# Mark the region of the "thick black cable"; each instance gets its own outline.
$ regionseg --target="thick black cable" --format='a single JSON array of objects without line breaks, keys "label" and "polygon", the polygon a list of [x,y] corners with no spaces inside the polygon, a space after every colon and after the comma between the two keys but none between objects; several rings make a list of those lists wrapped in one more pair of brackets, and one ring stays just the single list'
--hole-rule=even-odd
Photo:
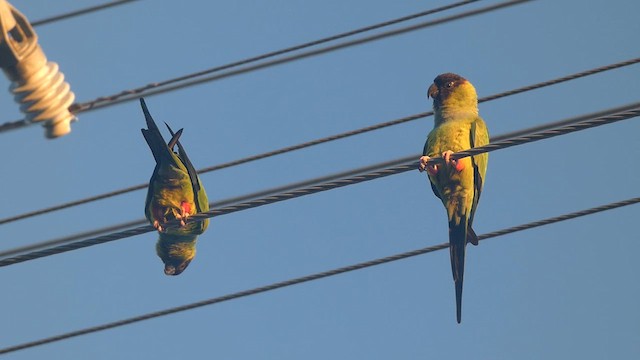
[{"label": "thick black cable", "polygon": [[[430,116],[433,112],[429,111],[381,123],[366,127],[298,144],[263,153],[200,169],[199,174],[215,171],[251,162],[294,151],[368,132],[416,120]],[[591,69],[581,72],[499,93],[478,99],[480,103],[497,99],[553,85],[615,69],[635,64],[640,62],[640,58],[636,58]],[[57,205],[17,215],[0,219],[0,225],[44,214],[69,208],[88,203],[139,190],[147,188],[148,183],[131,186],[118,190],[97,195]]]},{"label": "thick black cable", "polygon": [[[448,242],[437,245],[397,254],[364,262],[283,281],[226,295],[184,305],[170,308],[133,317],[62,334],[0,349],[0,354],[4,354],[64,340],[71,338],[98,332],[164,316],[258,294],[278,289],[358,270],[404,259],[448,248]],[[577,218],[634,204],[640,202],[640,197],[604,205],[516,226],[480,235],[479,240],[484,240],[538,227]]]},{"label": "thick black cable", "polygon": [[[315,179],[304,182],[304,186],[255,198],[245,201],[222,206],[218,204],[211,204],[212,210],[192,216],[189,221],[200,221],[210,217],[223,215],[316,193],[404,172],[417,169],[419,154],[367,167],[365,171],[344,177],[344,173],[325,177],[319,182]],[[632,104],[551,123],[551,128],[527,133],[523,130],[516,132],[516,136],[507,138],[502,135],[498,141],[495,137],[489,145],[455,153],[451,157],[457,159],[549,138],[632,118],[640,115],[640,102]],[[126,238],[155,230],[152,226],[147,225],[126,230],[28,253],[0,260],[0,267],[11,265],[40,258]],[[442,158],[433,158],[434,163],[441,162]],[[178,221],[167,226],[178,226]],[[352,170],[345,173],[352,174],[356,172]]]},{"label": "thick black cable", "polygon": [[[372,171],[383,169],[388,166],[397,165],[398,161],[390,161],[334,174],[272,188],[239,196],[219,200],[209,203],[210,208],[223,208],[227,206],[239,204],[258,198],[262,198],[275,195],[283,192],[287,192],[306,187],[316,185],[320,183],[333,181]],[[6,250],[0,252],[0,259],[29,251],[65,244],[77,240],[84,239],[137,226],[145,225],[149,222],[144,219],[140,219],[89,231],[75,234],[55,239]],[[409,158],[403,158],[404,163]]]},{"label": "thick black cable", "polygon": [[34,27],[51,23],[94,12],[107,9],[115,6],[122,5],[133,2],[138,0],[117,0],[81,9],[57,15],[45,18],[31,22],[31,25]]},{"label": "thick black cable", "polygon": [[[233,70],[217,75],[189,81],[179,84],[163,87],[157,83],[153,83],[141,88],[126,90],[114,95],[101,97],[84,103],[77,103],[70,106],[69,110],[75,114],[118,104],[138,99],[141,95],[147,97],[196,85],[203,83],[230,77],[282,64],[307,58],[366,43],[418,30],[456,20],[481,14],[534,0],[511,0],[508,1],[430,21],[424,22],[409,26],[329,46],[323,48],[300,53],[253,65],[247,66],[237,70]],[[0,132],[22,128],[32,124],[24,120],[19,120],[0,125]],[[161,83],[174,84],[170,79]]]},{"label": "thick black cable", "polygon": [[74,234],[54,239],[31,244],[0,251],[0,259],[31,251],[52,247],[91,237],[99,236],[107,233],[121,231],[121,230],[143,225],[148,222],[144,220],[136,220],[100,228]]}]

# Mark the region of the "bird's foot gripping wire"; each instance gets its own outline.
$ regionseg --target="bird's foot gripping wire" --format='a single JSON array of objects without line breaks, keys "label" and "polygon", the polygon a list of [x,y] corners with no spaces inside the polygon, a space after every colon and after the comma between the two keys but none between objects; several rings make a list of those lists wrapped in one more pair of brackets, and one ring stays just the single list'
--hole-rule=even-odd
[{"label": "bird's foot gripping wire", "polygon": [[438,165],[431,163],[429,163],[431,159],[429,156],[421,156],[420,159],[419,171],[422,172],[426,170],[430,175],[436,175],[438,171]]},{"label": "bird's foot gripping wire", "polygon": [[180,208],[181,212],[175,216],[177,220],[180,220],[180,224],[181,226],[185,226],[186,225],[186,221],[190,216],[191,209],[191,205],[188,202],[184,201],[181,204]]},{"label": "bird's foot gripping wire", "polygon": [[442,158],[444,159],[445,163],[449,165],[450,167],[455,169],[456,171],[461,172],[464,167],[463,163],[454,159],[451,159],[451,155],[455,152],[448,150],[442,153]]},{"label": "bird's foot gripping wire", "polygon": [[162,226],[158,220],[154,220],[153,225],[153,226],[158,232],[162,232],[166,229],[162,227]]}]

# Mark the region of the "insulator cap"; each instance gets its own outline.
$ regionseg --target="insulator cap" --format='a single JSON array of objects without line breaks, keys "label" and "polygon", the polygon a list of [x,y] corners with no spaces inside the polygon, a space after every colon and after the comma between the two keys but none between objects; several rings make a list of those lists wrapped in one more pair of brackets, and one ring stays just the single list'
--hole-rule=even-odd
[{"label": "insulator cap", "polygon": [[27,122],[41,122],[45,128],[47,138],[55,138],[71,132],[70,122],[76,120],[75,116],[68,110],[75,98],[69,84],[64,81],[64,75],[60,72],[57,64],[48,61],[37,41],[37,36],[27,19],[10,4],[4,0],[0,0],[0,65],[6,75],[12,82],[9,89],[14,95],[14,99],[21,105],[20,109],[26,116]]}]

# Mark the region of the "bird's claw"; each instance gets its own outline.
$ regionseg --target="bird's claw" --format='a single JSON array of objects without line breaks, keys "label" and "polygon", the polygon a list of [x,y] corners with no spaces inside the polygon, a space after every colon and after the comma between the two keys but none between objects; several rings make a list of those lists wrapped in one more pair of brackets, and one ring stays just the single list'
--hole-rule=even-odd
[{"label": "bird's claw", "polygon": [[180,207],[181,213],[176,215],[176,219],[180,220],[181,227],[186,225],[186,220],[191,216],[190,211],[191,213],[191,206],[188,202],[184,201],[183,200]]},{"label": "bird's claw", "polygon": [[442,153],[442,157],[446,163],[453,165],[455,165],[456,160],[451,159],[451,154],[452,156],[453,152],[454,151],[448,150]]},{"label": "bird's claw", "polygon": [[153,226],[157,231],[162,232],[165,230],[161,225],[159,221],[157,220],[156,219],[153,223]]},{"label": "bird's claw", "polygon": [[438,171],[438,166],[435,164],[431,164],[428,162],[432,159],[428,156],[422,156],[420,158],[419,171],[422,172],[426,170],[429,174],[434,175],[436,175]]},{"label": "bird's claw", "polygon": [[191,216],[187,213],[183,212],[182,214],[177,214],[176,216],[176,220],[180,220],[180,225],[181,227],[186,225],[186,220]]},{"label": "bird's claw", "polygon": [[464,168],[463,163],[457,160],[453,159],[451,159],[451,155],[455,152],[448,150],[442,153],[442,158],[444,159],[445,163],[459,172]]}]

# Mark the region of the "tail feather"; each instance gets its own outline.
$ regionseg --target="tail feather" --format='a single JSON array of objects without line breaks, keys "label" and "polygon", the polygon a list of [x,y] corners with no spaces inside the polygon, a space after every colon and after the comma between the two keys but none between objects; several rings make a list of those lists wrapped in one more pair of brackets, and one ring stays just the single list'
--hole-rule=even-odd
[{"label": "tail feather", "polygon": [[457,322],[461,323],[462,296],[465,256],[465,252],[468,234],[468,227],[466,217],[462,217],[457,225],[454,220],[449,223],[449,244],[453,277],[455,282],[456,306]]},{"label": "tail feather", "polygon": [[456,309],[457,323],[460,324],[461,322],[462,299],[463,280],[461,278],[459,281],[455,281],[456,303]]},{"label": "tail feather", "polygon": [[179,139],[183,131],[183,129],[181,129],[176,133],[171,132],[172,137],[167,146],[169,149],[173,149],[177,142],[178,144],[179,140]]},{"label": "tail feather", "polygon": [[140,98],[140,102],[147,125],[150,131],[157,132],[159,133],[159,129],[155,123],[149,111],[145,101],[144,98]]},{"label": "tail feather", "polygon": [[[179,140],[179,135],[182,133],[183,129],[180,129],[176,134],[169,125],[165,122],[166,126],[173,137],[170,143],[170,148],[173,148],[172,143],[178,146],[178,150],[179,156],[181,160],[186,168],[192,185],[193,190],[196,195],[195,201],[197,209],[197,212],[208,211],[208,205],[205,205],[207,200],[202,201],[199,198],[203,192],[197,172],[186,153],[182,145]],[[173,142],[173,138],[176,138],[175,143]]]},{"label": "tail feather", "polygon": [[477,236],[475,232],[471,226],[469,226],[468,225],[466,239],[467,237],[467,242],[471,243],[475,246],[477,246],[479,242],[478,236]]},{"label": "tail feather", "polygon": [[[166,160],[172,161],[171,152],[165,143],[163,138],[149,111],[143,98],[140,98],[141,105],[145,118],[148,129],[141,129],[143,135],[157,163],[161,163],[161,161]],[[178,132],[174,137],[170,142],[177,142],[181,132]]]}]

